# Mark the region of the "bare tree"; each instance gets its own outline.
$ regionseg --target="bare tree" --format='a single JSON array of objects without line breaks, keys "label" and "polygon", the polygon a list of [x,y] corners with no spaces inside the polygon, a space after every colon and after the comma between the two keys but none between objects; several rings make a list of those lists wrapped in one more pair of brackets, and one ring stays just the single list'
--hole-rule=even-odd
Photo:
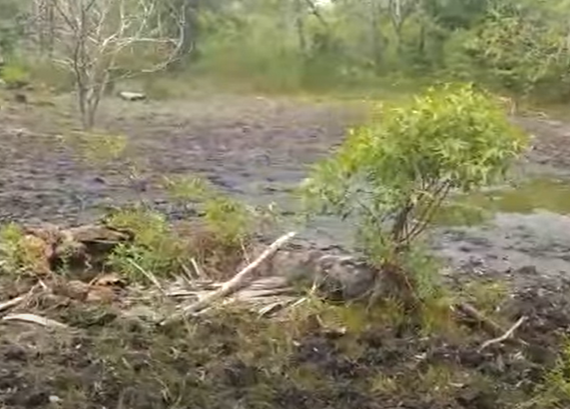
[{"label": "bare tree", "polygon": [[[55,9],[57,48],[54,58],[73,74],[75,85],[78,105],[84,129],[89,129],[94,126],[97,112],[102,98],[115,73],[120,73],[121,77],[131,76],[137,73],[158,71],[164,68],[180,55],[178,48],[184,43],[185,13],[178,10],[173,6],[169,10],[176,19],[169,18],[170,25],[176,20],[176,37],[167,34],[174,31],[172,27],[164,27],[162,14],[157,13],[157,5],[162,7],[170,0],[49,0]],[[130,59],[131,64],[125,66],[120,60]],[[153,58],[145,58],[151,50]]]},{"label": "bare tree", "polygon": [[52,0],[33,0],[30,9],[30,13],[27,20],[28,26],[28,36],[33,39],[35,44],[37,47],[40,54],[51,57],[54,50],[54,44],[56,37],[55,9]]}]

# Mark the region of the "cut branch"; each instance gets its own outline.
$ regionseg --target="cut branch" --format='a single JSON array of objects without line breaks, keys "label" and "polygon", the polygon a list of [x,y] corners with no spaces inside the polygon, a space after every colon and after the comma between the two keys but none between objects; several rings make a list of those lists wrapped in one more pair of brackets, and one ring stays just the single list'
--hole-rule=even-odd
[{"label": "cut branch", "polygon": [[228,296],[234,293],[245,286],[250,280],[252,276],[262,263],[271,257],[287,242],[297,234],[295,232],[291,232],[278,239],[267,248],[261,255],[239,272],[231,279],[226,282],[217,290],[198,301],[184,308],[180,314],[164,322],[166,324],[178,320],[194,313],[198,312],[218,300]]},{"label": "cut branch", "polygon": [[45,327],[54,328],[59,328],[61,329],[68,328],[68,326],[64,324],[54,320],[33,314],[24,313],[22,314],[14,314],[8,315],[2,318],[2,321],[20,321],[24,322],[37,324]]},{"label": "cut branch", "polygon": [[481,352],[486,348],[494,344],[500,343],[506,340],[511,338],[516,330],[525,322],[527,318],[523,315],[518,321],[501,336],[487,341],[481,345],[480,349],[479,347],[479,352]]}]

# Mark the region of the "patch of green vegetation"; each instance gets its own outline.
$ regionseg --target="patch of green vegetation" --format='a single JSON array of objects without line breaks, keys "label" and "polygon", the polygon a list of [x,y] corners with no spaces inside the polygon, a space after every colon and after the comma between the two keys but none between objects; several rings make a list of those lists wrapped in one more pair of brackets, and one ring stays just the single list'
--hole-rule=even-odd
[{"label": "patch of green vegetation", "polygon": [[454,386],[458,384],[463,380],[458,379],[461,373],[458,368],[454,368],[449,365],[441,364],[430,364],[426,370],[418,374],[418,377],[416,383],[416,387],[424,393],[434,398],[438,397],[443,398],[450,395],[450,392],[458,386]]},{"label": "patch of green vegetation", "polygon": [[487,281],[472,281],[466,284],[462,289],[462,296],[466,297],[472,305],[487,314],[494,315],[507,299],[510,293],[507,284],[497,280]]},{"label": "patch of green vegetation", "polygon": [[126,244],[120,243],[109,257],[107,263],[113,270],[119,272],[136,281],[146,281],[148,273],[160,276],[172,277],[181,271],[181,263],[188,257],[184,242],[178,239],[171,230],[164,216],[144,208],[139,207],[131,209],[121,209],[108,215],[105,223],[115,229],[132,233],[135,242]]},{"label": "patch of green vegetation", "polygon": [[40,273],[45,273],[49,271],[49,266],[46,265],[45,244],[41,239],[31,236],[27,236],[22,228],[13,222],[0,227],[0,257],[1,261],[0,268],[3,273],[16,277],[28,274],[32,275]]},{"label": "patch of green vegetation", "polygon": [[125,135],[113,134],[103,131],[91,131],[87,132],[74,132],[68,133],[62,138],[62,142],[66,145],[74,149],[79,155],[82,160],[91,165],[103,165],[113,161],[124,157],[127,153],[128,139]]},{"label": "patch of green vegetation", "polygon": [[556,409],[568,407],[570,403],[570,342],[567,338],[562,346],[554,367],[546,371],[543,382],[538,387],[536,393],[536,397],[525,405],[521,406],[524,408],[533,408]]},{"label": "patch of green vegetation", "polygon": [[1,77],[8,87],[20,87],[28,83],[30,79],[30,75],[26,67],[13,61],[13,63],[7,64],[1,68]]}]

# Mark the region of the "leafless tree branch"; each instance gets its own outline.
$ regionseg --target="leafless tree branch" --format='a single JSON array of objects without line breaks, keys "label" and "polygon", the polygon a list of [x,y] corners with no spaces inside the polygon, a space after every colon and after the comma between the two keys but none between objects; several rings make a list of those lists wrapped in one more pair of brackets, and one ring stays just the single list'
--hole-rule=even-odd
[{"label": "leafless tree branch", "polygon": [[[177,34],[172,36],[172,25],[168,33],[164,28],[164,24],[158,22],[159,17],[158,6],[165,7],[164,0],[35,0],[43,3],[47,1],[50,9],[55,11],[54,31],[59,48],[54,60],[72,73],[75,81],[79,109],[84,127],[88,129],[94,125],[96,113],[102,98],[113,80],[132,76],[142,72],[148,73],[164,69],[176,58],[180,56],[180,47],[184,40],[186,17],[180,10],[176,13],[177,8],[170,6],[170,24],[174,23]],[[132,68],[120,66],[120,59],[140,48],[151,50],[161,47],[168,51],[149,66]],[[119,78],[114,75],[121,70]],[[45,10],[45,6],[37,8]]]}]

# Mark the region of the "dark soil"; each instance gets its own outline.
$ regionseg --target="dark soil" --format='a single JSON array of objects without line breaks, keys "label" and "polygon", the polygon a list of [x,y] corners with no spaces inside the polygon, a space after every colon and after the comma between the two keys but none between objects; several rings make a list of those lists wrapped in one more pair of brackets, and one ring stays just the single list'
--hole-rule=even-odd
[{"label": "dark soil", "polygon": [[126,134],[129,138],[131,156],[135,157],[142,173],[140,179],[130,185],[125,182],[126,167],[120,162],[103,166],[82,161],[80,155],[61,142],[60,136],[65,136],[71,128],[68,114],[60,107],[10,106],[0,113],[0,130],[3,140],[1,178],[3,185],[0,200],[1,217],[5,220],[25,220],[36,219],[70,223],[93,218],[95,208],[111,201],[116,205],[137,198],[140,191],[168,211],[163,195],[153,189],[163,175],[201,175],[227,192],[264,203],[286,196],[283,192],[295,185],[305,176],[305,167],[341,139],[348,114],[340,109],[324,105],[230,96],[199,96],[196,100],[140,103],[126,103],[116,100],[109,100],[100,122],[106,132]]},{"label": "dark soil", "polygon": [[[480,328],[461,325],[432,326],[430,331],[420,336],[421,323],[393,310],[388,315],[384,306],[366,316],[362,307],[327,307],[321,310],[300,310],[283,322],[260,318],[244,311],[222,311],[179,325],[158,327],[140,318],[127,317],[116,308],[66,302],[53,298],[40,300],[45,314],[73,326],[74,330],[50,331],[25,324],[6,324],[0,342],[0,404],[10,408],[171,408],[375,408],[491,409],[514,408],[535,398],[546,371],[554,364],[562,336],[570,326],[570,304],[558,295],[563,288],[545,294],[546,289],[527,289],[506,304],[499,318],[513,321],[523,314],[530,320],[517,331],[517,339],[529,343],[525,347],[514,343],[499,343],[479,352],[479,347],[488,337]],[[530,408],[545,408],[540,401]],[[322,324],[316,324],[315,314],[319,314]],[[347,332],[333,331],[345,325]]]},{"label": "dark soil", "polygon": [[[536,389],[555,362],[570,327],[570,306],[567,299],[569,262],[565,257],[570,230],[559,229],[555,235],[544,221],[535,222],[531,235],[523,218],[486,230],[444,230],[439,249],[465,274],[453,277],[459,290],[472,280],[505,280],[509,295],[487,312],[508,329],[522,314],[529,318],[514,335],[525,343],[498,343],[481,352],[478,347],[491,336],[476,325],[470,326],[462,319],[449,328],[432,327],[389,308],[374,310],[364,325],[355,325],[353,317],[361,312],[322,319],[333,327],[348,327],[346,333],[323,328],[309,310],[281,324],[243,312],[225,312],[179,326],[163,328],[141,318],[126,317],[124,306],[102,306],[51,298],[38,300],[35,310],[73,326],[73,330],[52,331],[28,324],[2,323],[0,337],[0,407],[17,408],[306,408],[435,408],[499,409],[515,408],[537,396]],[[196,96],[196,100],[140,103],[109,101],[101,119],[102,128],[127,134],[133,154],[141,164],[142,174],[138,180],[125,183],[123,162],[101,166],[86,162],[59,138],[72,127],[64,102],[51,106],[9,104],[0,110],[1,164],[0,218],[4,221],[32,222],[41,221],[72,224],[93,220],[103,204],[119,205],[143,197],[174,218],[185,217],[184,211],[169,203],[156,184],[162,175],[200,174],[228,193],[258,205],[275,201],[291,212],[290,190],[306,175],[306,167],[341,140],[345,126],[358,118],[361,112],[331,105],[236,96]],[[530,158],[531,164],[564,175],[570,156],[565,138],[570,126],[525,118],[522,124],[537,134],[537,148]],[[346,227],[324,218],[303,236],[314,248],[348,243]],[[14,295],[13,285],[2,287],[0,301]],[[427,316],[426,322],[438,322],[437,316]]]}]

